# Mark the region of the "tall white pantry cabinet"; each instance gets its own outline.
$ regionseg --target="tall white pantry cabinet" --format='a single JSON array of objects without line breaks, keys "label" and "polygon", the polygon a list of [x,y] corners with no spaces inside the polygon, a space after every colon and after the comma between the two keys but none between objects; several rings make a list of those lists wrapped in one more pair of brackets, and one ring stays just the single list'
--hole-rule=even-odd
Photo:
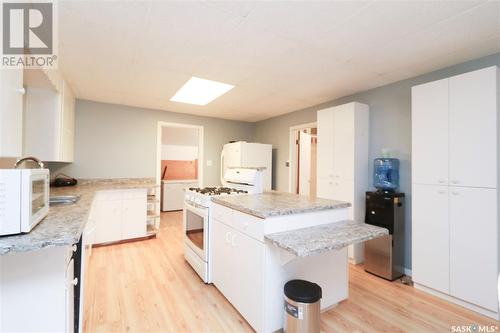
[{"label": "tall white pantry cabinet", "polygon": [[416,287],[491,317],[499,319],[497,282],[500,265],[499,246],[498,193],[499,105],[499,69],[495,66],[412,87],[412,274]]},{"label": "tall white pantry cabinet", "polygon": [[[317,196],[321,198],[341,200],[349,202],[353,205],[349,209],[349,219],[364,222],[365,218],[365,192],[369,187],[368,151],[369,129],[369,106],[358,102],[353,102],[317,111],[318,142],[317,147]],[[348,246],[349,261],[355,264],[361,263],[364,259],[364,248],[362,243]]]}]

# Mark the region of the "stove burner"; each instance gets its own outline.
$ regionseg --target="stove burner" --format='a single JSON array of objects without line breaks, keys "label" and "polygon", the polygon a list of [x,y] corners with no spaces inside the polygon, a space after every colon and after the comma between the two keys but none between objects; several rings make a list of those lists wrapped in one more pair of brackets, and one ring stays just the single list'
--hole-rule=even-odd
[{"label": "stove burner", "polygon": [[213,196],[211,195],[219,195],[240,194],[246,194],[249,192],[248,191],[225,187],[211,187],[197,188],[193,187],[188,190],[193,191],[201,194]]}]

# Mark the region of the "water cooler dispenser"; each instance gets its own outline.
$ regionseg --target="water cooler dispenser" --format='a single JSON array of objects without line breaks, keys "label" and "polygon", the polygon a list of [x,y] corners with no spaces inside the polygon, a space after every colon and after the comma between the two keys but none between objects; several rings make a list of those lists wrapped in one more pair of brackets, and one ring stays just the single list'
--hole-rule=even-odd
[{"label": "water cooler dispenser", "polygon": [[401,277],[404,273],[403,265],[404,257],[404,200],[405,198],[404,193],[395,192],[399,186],[399,160],[390,158],[380,158],[374,160],[374,185],[378,191],[366,192],[366,206],[365,223],[389,229],[389,234],[385,236],[365,242],[365,258],[364,265],[365,271],[391,281]]}]

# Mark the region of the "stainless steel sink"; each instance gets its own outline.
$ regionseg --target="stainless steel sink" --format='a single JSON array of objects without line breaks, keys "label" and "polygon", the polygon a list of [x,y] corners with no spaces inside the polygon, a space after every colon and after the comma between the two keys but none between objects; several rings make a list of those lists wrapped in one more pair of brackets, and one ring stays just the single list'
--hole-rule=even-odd
[{"label": "stainless steel sink", "polygon": [[50,206],[57,205],[71,205],[76,203],[80,199],[80,195],[68,195],[64,196],[51,196],[49,199],[49,204]]}]

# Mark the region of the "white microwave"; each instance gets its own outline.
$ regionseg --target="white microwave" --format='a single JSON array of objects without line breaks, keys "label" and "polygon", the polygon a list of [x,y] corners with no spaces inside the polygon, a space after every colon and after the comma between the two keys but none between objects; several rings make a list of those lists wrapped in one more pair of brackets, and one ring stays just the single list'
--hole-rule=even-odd
[{"label": "white microwave", "polygon": [[0,169],[0,236],[30,232],[43,218],[47,216],[49,209],[49,190],[50,182],[48,169]]}]

